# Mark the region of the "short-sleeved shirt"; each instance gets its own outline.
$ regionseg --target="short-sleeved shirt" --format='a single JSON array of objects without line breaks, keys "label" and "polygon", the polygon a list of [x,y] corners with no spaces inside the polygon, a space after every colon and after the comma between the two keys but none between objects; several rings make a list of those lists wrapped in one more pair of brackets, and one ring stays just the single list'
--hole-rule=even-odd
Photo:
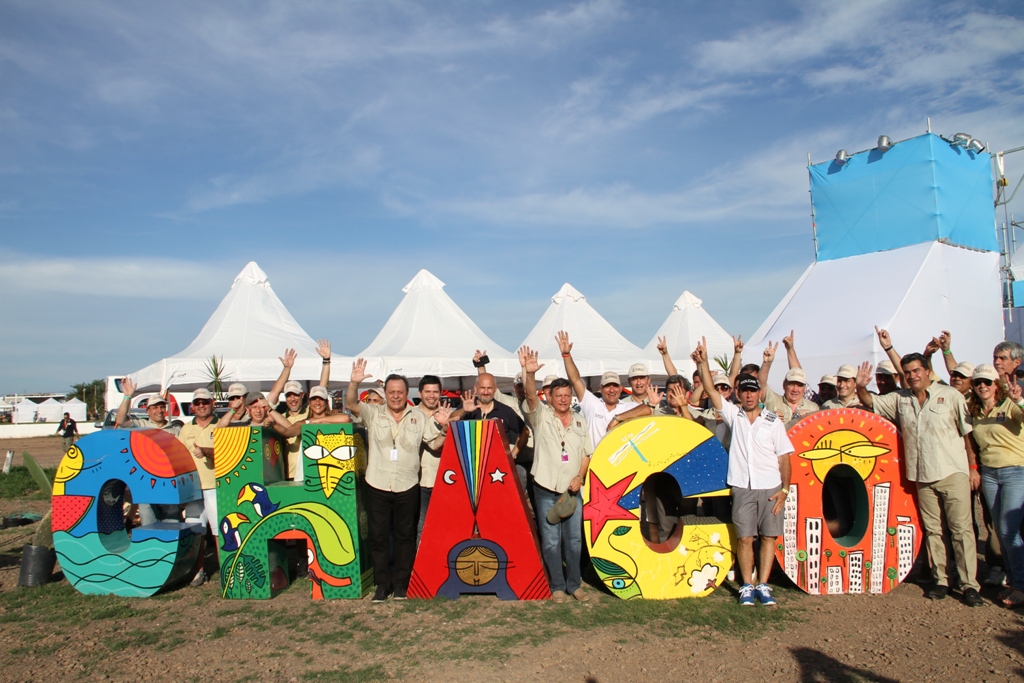
[{"label": "short-sleeved shirt", "polygon": [[181,422],[177,421],[172,422],[168,421],[162,427],[148,417],[130,417],[130,424],[132,428],[145,429],[158,429],[177,436],[183,426]]},{"label": "short-sleeved shirt", "polygon": [[[432,488],[436,481],[442,447],[436,450],[430,448],[427,443],[423,442],[420,445],[420,487]],[[421,404],[416,406],[416,410],[424,413],[428,419],[433,420],[433,413],[427,414]]]},{"label": "short-sleeved shirt", "polygon": [[[408,490],[419,483],[421,460],[420,444],[434,440],[441,432],[437,427],[433,418],[426,415],[420,410],[407,405],[398,423],[392,418],[385,405],[362,404],[359,415],[354,420],[366,426],[369,439],[366,484],[381,491],[400,492]],[[391,454],[393,448],[397,451],[397,459],[392,461]]]},{"label": "short-sleeved shirt", "polygon": [[62,434],[63,438],[72,438],[77,433],[77,425],[74,419],[69,418],[62,421],[61,425],[58,429],[58,431],[62,430]]},{"label": "short-sleeved shirt", "polygon": [[178,438],[193,457],[203,490],[211,490],[216,488],[216,479],[213,456],[205,457],[196,457],[192,450],[194,445],[204,448],[214,449],[214,432],[217,422],[214,418],[205,428],[198,426],[194,421],[182,426],[178,434]]},{"label": "short-sleeved shirt", "polygon": [[572,479],[580,473],[582,458],[591,456],[594,450],[585,418],[578,413],[570,413],[570,421],[567,428],[549,405],[539,403],[535,411],[531,411],[527,402],[523,407],[531,418],[535,437],[534,458],[531,473],[537,485],[552,492],[561,493],[567,490]]},{"label": "short-sleeved shirt", "polygon": [[1022,438],[1022,425],[1024,425],[1024,411],[1009,397],[986,414],[983,410],[980,415],[972,418],[973,434],[979,448],[979,459],[982,465],[993,468],[1016,466],[1024,466],[1024,438]]},{"label": "short-sleeved shirt", "polygon": [[910,389],[903,389],[881,396],[873,397],[873,412],[897,424],[900,429],[904,448],[904,466],[908,480],[923,483],[937,482],[955,473],[968,474],[968,461],[963,438],[973,430],[964,395],[951,387],[933,382],[927,389],[927,397],[923,407]]},{"label": "short-sleeved shirt", "polygon": [[467,420],[473,420],[496,419],[501,420],[506,439],[510,447],[515,445],[525,426],[524,420],[510,407],[498,401],[493,401],[491,410],[485,415],[479,408],[464,415],[462,419]]},{"label": "short-sleeved shirt", "polygon": [[792,453],[794,449],[788,437],[783,423],[776,413],[764,408],[752,424],[741,408],[729,402],[723,402],[719,414],[731,430],[727,484],[732,487],[748,489],[774,489],[782,485],[779,463],[779,457]]},{"label": "short-sleeved shirt", "polygon": [[599,398],[587,390],[580,401],[580,412],[587,421],[591,442],[595,445],[601,441],[607,432],[608,425],[615,416],[638,407],[635,403],[618,402],[611,410],[607,410],[607,405],[603,399]]},{"label": "short-sleeved shirt", "polygon": [[781,413],[786,424],[787,428],[807,415],[820,410],[819,406],[806,398],[802,398],[795,412],[784,396],[782,396],[768,387],[764,403],[765,408],[777,413]]},{"label": "short-sleeved shirt", "polygon": [[823,403],[820,408],[822,410],[849,408],[861,408],[862,406],[856,393],[847,398],[845,402],[838,397],[829,400]]},{"label": "short-sleeved shirt", "polygon": [[[288,479],[294,479],[301,461],[301,435],[297,435],[286,439],[286,459],[288,470]],[[301,422],[309,418],[309,409],[307,405],[302,410],[293,413],[289,410],[281,415],[290,423],[294,424]]]}]

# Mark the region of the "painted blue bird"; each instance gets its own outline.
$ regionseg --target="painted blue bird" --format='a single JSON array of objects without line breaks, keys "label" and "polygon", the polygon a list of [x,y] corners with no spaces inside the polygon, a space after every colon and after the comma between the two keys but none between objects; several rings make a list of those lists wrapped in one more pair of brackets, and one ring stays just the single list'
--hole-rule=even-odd
[{"label": "painted blue bird", "polygon": [[257,515],[262,518],[278,509],[279,505],[271,502],[267,491],[265,487],[256,483],[249,483],[242,487],[239,492],[237,500],[237,505],[241,505],[245,500],[251,502]]},{"label": "painted blue bird", "polygon": [[238,549],[241,543],[240,535],[238,528],[240,524],[251,521],[247,517],[239,513],[232,512],[228,514],[222,519],[220,527],[221,535],[223,541],[222,550],[232,552]]}]

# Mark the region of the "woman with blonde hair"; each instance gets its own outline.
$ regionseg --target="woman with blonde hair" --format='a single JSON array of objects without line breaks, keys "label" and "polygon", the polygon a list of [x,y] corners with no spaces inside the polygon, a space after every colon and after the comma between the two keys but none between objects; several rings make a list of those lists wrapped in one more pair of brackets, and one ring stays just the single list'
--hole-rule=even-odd
[{"label": "woman with blonde hair", "polygon": [[991,511],[1006,563],[1008,588],[1000,594],[1001,604],[1012,608],[1024,606],[1024,544],[1020,532],[1021,523],[1024,518],[1024,440],[1021,435],[1024,424],[1024,412],[1011,397],[1010,389],[991,364],[981,364],[975,368],[972,377],[972,390],[968,400],[968,408],[973,420],[972,437],[976,444],[981,466],[981,486],[985,500]]}]

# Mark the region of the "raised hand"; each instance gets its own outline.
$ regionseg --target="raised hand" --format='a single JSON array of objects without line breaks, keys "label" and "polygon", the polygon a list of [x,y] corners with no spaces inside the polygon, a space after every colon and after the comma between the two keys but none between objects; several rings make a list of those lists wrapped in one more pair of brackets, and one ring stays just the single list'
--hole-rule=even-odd
[{"label": "raised hand", "polygon": [[363,381],[372,377],[366,373],[367,362],[364,358],[359,358],[353,363],[350,381],[357,384],[362,383]]},{"label": "raised hand", "polygon": [[865,388],[869,385],[873,377],[873,365],[868,362],[863,362],[859,367],[857,372],[856,383],[858,387]]},{"label": "raised hand", "polygon": [[438,408],[434,414],[434,418],[437,423],[443,426],[448,424],[452,413],[453,412],[448,402],[443,402]]},{"label": "raised hand", "polygon": [[535,374],[539,369],[543,367],[543,364],[539,364],[539,353],[526,346],[522,346],[518,352],[520,363],[524,370],[526,372]]},{"label": "raised hand", "polygon": [[888,331],[884,329],[880,329],[877,325],[875,329],[879,342],[883,349],[887,349],[892,347],[892,342]]},{"label": "raised hand", "polygon": [[285,368],[293,368],[297,355],[295,349],[286,349],[283,356],[278,358]]},{"label": "raised hand", "polygon": [[949,352],[951,345],[951,332],[944,330],[939,334],[938,340],[940,347],[943,352]]},{"label": "raised hand", "polygon": [[569,337],[567,331],[559,331],[555,337],[559,350],[562,355],[570,354],[573,347],[573,344],[569,341]]},{"label": "raised hand", "polygon": [[331,345],[329,340],[325,339],[318,340],[317,352],[323,359],[328,360],[331,358]]},{"label": "raised hand", "polygon": [[122,393],[127,396],[133,396],[137,388],[135,383],[130,377],[126,377],[121,380]]},{"label": "raised hand", "polygon": [[668,354],[667,340],[666,337],[658,337],[657,347],[656,347],[660,354],[664,355]]},{"label": "raised hand", "polygon": [[479,363],[483,357],[487,355],[487,350],[480,351],[482,350],[476,350],[473,357],[473,363]]},{"label": "raised hand", "polygon": [[788,351],[793,349],[794,341],[794,330],[792,330],[788,336],[783,337],[782,341],[784,348]]},{"label": "raised hand", "polygon": [[664,393],[658,391],[658,390],[653,383],[649,383],[647,390],[648,397],[647,395],[649,405],[654,407],[660,404],[664,397]]},{"label": "raised hand", "polygon": [[[742,335],[736,336],[738,337],[733,337],[734,345],[734,354],[741,354],[744,348],[744,343],[742,340]],[[705,345],[705,351],[706,349],[706,343]]]},{"label": "raised hand", "polygon": [[475,400],[475,392],[472,388],[462,392],[462,410],[468,413],[476,410],[478,406]]},{"label": "raised hand", "polygon": [[685,409],[688,401],[685,390],[680,383],[670,384],[668,388],[668,395],[671,404],[673,399],[677,406]]},{"label": "raised hand", "polygon": [[769,341],[763,352],[763,362],[768,363],[772,363],[774,360],[779,344],[780,343],[775,343],[774,345]]},{"label": "raised hand", "polygon": [[924,350],[923,355],[928,356],[932,355],[941,348],[938,338],[933,337],[926,345]]},{"label": "raised hand", "polygon": [[[707,363],[708,358],[706,340],[703,336],[695,349],[694,354],[696,358],[696,363],[699,365]],[[741,350],[742,348],[742,342],[737,342]]]},{"label": "raised hand", "polygon": [[1020,385],[1015,380],[1011,372],[1010,378],[1007,383],[1008,393],[1009,397],[1015,402],[1019,402],[1024,391]]}]

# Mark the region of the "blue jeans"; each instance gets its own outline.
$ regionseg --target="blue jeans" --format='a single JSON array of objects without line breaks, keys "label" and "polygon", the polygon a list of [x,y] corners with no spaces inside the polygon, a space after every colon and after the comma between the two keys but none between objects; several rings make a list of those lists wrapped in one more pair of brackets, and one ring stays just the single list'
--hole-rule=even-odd
[{"label": "blue jeans", "polygon": [[534,489],[537,525],[540,537],[542,556],[552,592],[561,591],[571,594],[581,587],[581,576],[580,563],[582,547],[582,497],[578,491],[575,495],[577,505],[573,514],[557,524],[550,524],[546,518],[548,512],[558,500],[561,494],[549,491],[535,484]]},{"label": "blue jeans", "polygon": [[993,468],[981,466],[981,483],[984,496],[990,510],[1002,546],[1002,550],[1011,584],[1014,588],[1024,589],[1024,544],[1020,532],[1021,523],[1024,518],[1024,467],[1016,466]]}]

